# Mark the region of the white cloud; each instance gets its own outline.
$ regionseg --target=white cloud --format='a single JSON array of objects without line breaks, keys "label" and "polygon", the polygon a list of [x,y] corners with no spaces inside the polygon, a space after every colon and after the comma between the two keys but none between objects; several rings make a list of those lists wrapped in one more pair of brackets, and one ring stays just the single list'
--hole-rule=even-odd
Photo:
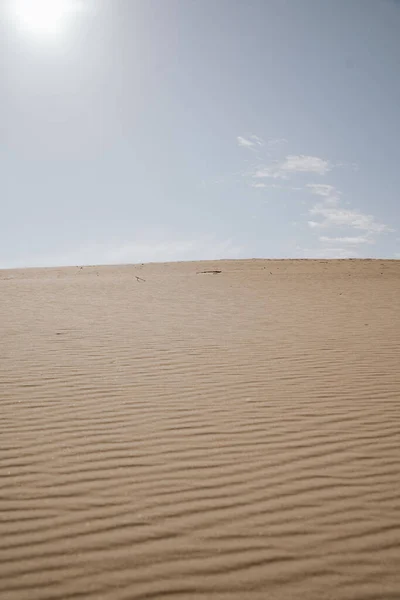
[{"label": "white cloud", "polygon": [[[318,156],[303,154],[287,154],[287,150],[278,146],[287,142],[284,138],[266,140],[263,155],[266,161],[258,165],[254,163],[243,174],[249,186],[256,189],[282,188],[283,192],[306,191],[319,198],[309,210],[308,225],[315,233],[314,240],[319,242],[321,252],[326,256],[345,258],[357,255],[356,249],[361,249],[365,245],[376,244],[379,235],[395,231],[386,224],[379,221],[373,215],[348,207],[349,202],[342,202],[342,192],[330,183],[320,183],[317,177],[326,175],[336,168],[349,168],[355,171],[356,165],[337,161],[333,162]],[[245,138],[238,138],[238,143],[255,151],[257,136],[249,136]],[[305,183],[304,178],[307,174],[312,176],[311,183]],[[298,199],[301,204],[306,203],[304,194]],[[319,255],[312,249],[314,257]],[[328,235],[319,235],[326,232]]]},{"label": "white cloud", "polygon": [[252,135],[247,138],[240,136],[237,137],[237,142],[239,146],[247,148],[254,148],[258,146],[263,146],[264,142],[261,138],[256,135]]},{"label": "white cloud", "polygon": [[311,183],[305,186],[313,194],[323,198],[320,202],[314,205],[308,212],[314,217],[319,217],[320,221],[314,220],[308,221],[308,225],[313,229],[322,228],[350,229],[357,233],[357,230],[364,232],[364,235],[349,235],[329,236],[323,235],[318,238],[320,243],[328,244],[328,249],[333,245],[344,245],[349,248],[369,244],[375,244],[377,236],[385,232],[394,231],[385,224],[378,222],[373,215],[364,213],[358,210],[349,209],[343,208],[340,204],[340,200],[341,192],[331,185]]},{"label": "white cloud", "polygon": [[327,184],[320,184],[312,183],[305,186],[310,190],[312,194],[317,195],[323,197],[327,201],[338,200],[341,193],[334,186]]},{"label": "white cloud", "polygon": [[[312,207],[309,212],[313,216],[319,216],[323,220],[312,226],[327,227],[335,226],[340,227],[351,227],[355,229],[366,231],[370,233],[381,233],[385,231],[392,231],[387,225],[376,221],[374,215],[365,214],[360,211],[333,207],[320,203],[319,203]],[[312,223],[316,223],[314,220]]]},{"label": "white cloud", "polygon": [[[274,183],[270,184],[268,184],[261,182],[257,182],[251,181],[249,185],[254,188],[267,189],[281,189],[283,186],[279,184]],[[295,188],[288,188],[291,189],[297,189]]]},{"label": "white cloud", "polygon": [[288,155],[283,161],[274,163],[274,164],[259,168],[254,173],[254,177],[259,178],[269,177],[274,178],[288,179],[292,175],[300,173],[313,173],[323,175],[332,169],[332,165],[327,161],[315,156],[299,155]]},{"label": "white cloud", "polygon": [[264,140],[258,136],[256,135],[250,135],[251,139],[259,146],[263,146],[264,144]]},{"label": "white cloud", "polygon": [[374,240],[368,237],[364,236],[353,236],[336,237],[320,236],[319,241],[326,243],[333,244],[331,243],[338,244],[346,244],[350,245],[367,244],[374,244],[375,242]]},{"label": "white cloud", "polygon": [[253,176],[256,178],[267,178],[265,177],[272,178],[285,178],[282,173],[280,173],[278,165],[273,166],[257,168],[255,171]]},{"label": "white cloud", "polygon": [[335,188],[333,186],[326,184],[317,184],[313,183],[315,184],[306,184],[308,185],[306,187],[310,188],[311,192],[316,195],[327,197],[331,195]]},{"label": "white cloud", "polygon": [[244,147],[251,148],[255,146],[255,142],[252,141],[241,136],[238,136],[237,138],[237,142],[239,146]]},{"label": "white cloud", "polygon": [[268,145],[271,146],[276,146],[288,143],[288,140],[285,138],[274,138],[276,139],[272,139],[268,140]]},{"label": "white cloud", "polygon": [[288,155],[281,167],[282,171],[295,173],[299,172],[312,173],[323,175],[332,169],[329,162],[318,157],[302,155]]}]

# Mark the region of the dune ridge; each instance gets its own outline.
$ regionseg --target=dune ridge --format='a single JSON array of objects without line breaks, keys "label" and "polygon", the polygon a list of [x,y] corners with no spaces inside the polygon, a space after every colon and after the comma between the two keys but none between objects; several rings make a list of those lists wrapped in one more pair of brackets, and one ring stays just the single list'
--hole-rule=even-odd
[{"label": "dune ridge", "polygon": [[400,591],[400,261],[296,261],[236,260],[226,261],[0,271],[0,480],[0,597],[9,600],[115,599],[310,600],[399,600]]}]

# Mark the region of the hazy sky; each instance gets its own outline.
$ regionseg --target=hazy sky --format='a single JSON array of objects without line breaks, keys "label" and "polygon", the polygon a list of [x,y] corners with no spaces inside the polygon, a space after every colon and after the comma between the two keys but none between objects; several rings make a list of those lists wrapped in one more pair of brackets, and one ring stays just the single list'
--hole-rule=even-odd
[{"label": "hazy sky", "polygon": [[247,257],[400,257],[399,168],[400,113],[400,3],[391,0],[0,0],[0,166],[1,170],[0,267],[134,262]]}]

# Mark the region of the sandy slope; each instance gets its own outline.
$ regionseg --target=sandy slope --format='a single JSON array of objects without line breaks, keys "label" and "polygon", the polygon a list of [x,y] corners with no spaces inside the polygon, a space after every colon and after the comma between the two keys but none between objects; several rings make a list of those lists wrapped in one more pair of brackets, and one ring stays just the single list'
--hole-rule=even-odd
[{"label": "sandy slope", "polygon": [[[229,261],[225,262],[51,269],[0,272],[0,598],[10,600],[119,599],[308,600],[400,599],[400,261]],[[198,273],[220,268],[221,274]]]}]

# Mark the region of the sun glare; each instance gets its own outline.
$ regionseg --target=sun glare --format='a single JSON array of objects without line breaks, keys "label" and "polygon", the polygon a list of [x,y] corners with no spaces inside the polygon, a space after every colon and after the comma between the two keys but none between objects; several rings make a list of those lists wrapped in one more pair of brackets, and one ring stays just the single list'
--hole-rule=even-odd
[{"label": "sun glare", "polygon": [[34,34],[42,36],[51,36],[61,33],[70,22],[73,17],[78,11],[80,7],[80,3],[76,0],[15,0],[12,4],[13,16],[18,26]]}]

